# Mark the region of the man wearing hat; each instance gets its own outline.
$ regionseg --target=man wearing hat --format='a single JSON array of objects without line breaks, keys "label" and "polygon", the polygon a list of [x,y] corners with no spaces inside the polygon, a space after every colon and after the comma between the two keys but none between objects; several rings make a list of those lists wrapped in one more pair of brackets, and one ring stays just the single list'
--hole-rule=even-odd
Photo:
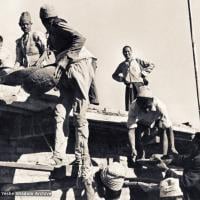
[{"label": "man wearing hat", "polygon": [[122,50],[122,52],[126,60],[119,64],[119,65],[115,71],[112,76],[113,79],[119,82],[123,82],[126,86],[125,99],[125,110],[128,111],[129,107],[132,102],[137,96],[139,87],[144,85],[148,85],[148,81],[146,79],[147,75],[153,70],[154,66],[154,64],[145,61],[137,58],[134,58],[132,54],[132,48],[129,46],[124,46]]},{"label": "man wearing hat", "polygon": [[191,143],[191,146],[188,146],[188,150],[190,151],[190,155],[171,155],[170,158],[172,160],[166,160],[167,164],[171,164],[176,166],[183,167],[183,175],[178,175],[165,164],[165,160],[161,160],[160,158],[155,157],[155,159],[161,161],[158,165],[159,168],[165,170],[166,174],[166,178],[172,177],[177,178],[179,178],[180,189],[181,188],[184,195],[184,199],[187,200],[199,200],[200,198],[200,132],[197,132]]},{"label": "man wearing hat", "polygon": [[97,171],[94,178],[97,191],[99,196],[104,198],[107,200],[116,200],[120,199],[120,194],[121,196],[122,189],[126,175],[126,170],[124,166],[118,162],[114,162],[109,165],[100,169],[98,172]]},{"label": "man wearing hat", "polygon": [[[68,123],[70,110],[73,109],[73,114],[75,130],[75,136],[76,140],[75,147],[75,163],[79,166],[87,166],[91,165],[90,160],[88,145],[89,130],[88,129],[88,122],[86,116],[86,112],[88,107],[89,99],[88,95],[90,86],[93,78],[94,78],[94,65],[95,58],[91,54],[84,46],[86,39],[79,33],[70,27],[65,19],[58,18],[57,14],[52,6],[48,5],[45,5],[40,8],[40,18],[49,35],[48,40],[48,44],[50,48],[54,53],[56,58],[56,65],[55,78],[60,79],[59,89],[60,91],[60,100],[56,107],[55,112],[56,127],[55,128],[55,147],[54,154],[52,158],[52,164],[56,165],[57,164],[62,163],[66,155],[66,148],[68,143],[69,129],[69,125]],[[83,168],[81,176],[85,176],[84,167]]]},{"label": "man wearing hat", "polygon": [[163,200],[183,200],[183,194],[180,188],[179,184],[179,180],[176,178],[167,178],[163,180],[160,183],[160,199]]},{"label": "man wearing hat", "polygon": [[47,59],[46,52],[46,38],[44,34],[40,32],[33,31],[31,30],[32,24],[30,13],[26,11],[21,14],[19,21],[19,25],[24,34],[20,38],[16,40],[16,56],[15,67],[24,66],[22,67],[39,66],[45,64],[45,60]]},{"label": "man wearing hat", "polygon": [[147,86],[141,86],[139,89],[138,96],[135,101],[133,101],[130,107],[128,118],[127,126],[129,130],[128,132],[132,153],[132,160],[135,161],[136,157],[140,158],[144,157],[144,153],[142,145],[142,136],[145,132],[150,134],[158,127],[161,134],[163,149],[163,154],[166,155],[170,153],[177,153],[174,143],[174,137],[171,120],[169,118],[165,105],[157,98],[153,96],[150,90]]}]

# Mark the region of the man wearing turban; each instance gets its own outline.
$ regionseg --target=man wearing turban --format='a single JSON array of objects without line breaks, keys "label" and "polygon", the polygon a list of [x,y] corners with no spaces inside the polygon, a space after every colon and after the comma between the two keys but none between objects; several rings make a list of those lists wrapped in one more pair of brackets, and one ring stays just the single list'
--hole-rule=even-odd
[{"label": "man wearing turban", "polygon": [[15,67],[23,66],[24,67],[36,66],[40,66],[45,63],[45,61],[47,57],[45,57],[46,45],[46,38],[44,34],[40,32],[33,31],[31,30],[32,24],[30,13],[26,11],[21,14],[19,21],[19,25],[24,33],[20,38],[16,40],[16,56]]},{"label": "man wearing turban", "polygon": [[56,65],[55,78],[60,79],[60,83],[58,87],[60,91],[60,100],[55,109],[55,119],[56,123],[55,132],[55,145],[54,154],[49,164],[56,165],[62,163],[66,155],[66,148],[68,143],[69,129],[68,120],[69,122],[69,113],[73,108],[73,114],[75,130],[75,136],[76,140],[75,147],[75,162],[78,166],[82,166],[80,174],[81,177],[85,177],[86,172],[85,169],[91,164],[90,159],[88,145],[89,130],[88,129],[88,122],[86,117],[86,113],[89,102],[89,91],[91,83],[94,78],[95,67],[94,65],[96,58],[84,47],[85,39],[82,35],[70,27],[65,20],[58,17],[53,7],[45,5],[40,8],[40,18],[49,35],[48,40],[49,49],[53,51],[56,58]]},{"label": "man wearing turban", "polygon": [[[114,162],[109,165],[101,168],[100,169],[100,170],[95,173],[94,178],[96,188],[97,194],[98,192],[99,197],[103,198],[107,200],[119,200],[121,195],[122,189],[126,175],[126,168],[121,163],[117,162]],[[91,197],[87,199],[95,199]]]}]

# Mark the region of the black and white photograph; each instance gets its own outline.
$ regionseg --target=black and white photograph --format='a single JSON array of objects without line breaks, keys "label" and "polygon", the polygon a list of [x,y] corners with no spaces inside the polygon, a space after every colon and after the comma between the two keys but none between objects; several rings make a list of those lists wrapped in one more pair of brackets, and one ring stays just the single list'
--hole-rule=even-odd
[{"label": "black and white photograph", "polygon": [[1,5],[0,32],[0,200],[141,200],[200,200],[200,72],[200,0],[34,0],[0,0]]}]

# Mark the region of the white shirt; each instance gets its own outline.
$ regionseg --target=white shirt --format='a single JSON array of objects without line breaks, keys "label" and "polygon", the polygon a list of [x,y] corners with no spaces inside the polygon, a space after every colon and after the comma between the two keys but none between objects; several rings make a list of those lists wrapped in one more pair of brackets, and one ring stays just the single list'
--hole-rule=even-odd
[{"label": "white shirt", "polygon": [[130,106],[128,117],[127,127],[130,129],[135,128],[140,124],[151,127],[152,128],[155,124],[156,121],[159,120],[162,122],[162,127],[164,128],[168,128],[172,126],[172,123],[168,115],[168,113],[166,107],[158,98],[154,97],[152,109],[149,111],[145,111],[142,109],[140,107],[137,103],[137,98],[135,101],[134,100]]}]

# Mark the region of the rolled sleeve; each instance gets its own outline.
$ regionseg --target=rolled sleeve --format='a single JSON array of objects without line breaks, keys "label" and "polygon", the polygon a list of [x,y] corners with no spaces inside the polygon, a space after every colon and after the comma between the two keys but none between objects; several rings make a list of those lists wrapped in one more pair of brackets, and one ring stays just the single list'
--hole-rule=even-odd
[{"label": "rolled sleeve", "polygon": [[167,108],[166,107],[162,102],[157,99],[157,106],[159,110],[160,114],[161,112],[161,117],[160,121],[161,121],[162,128],[170,128],[172,126],[172,122],[168,114]]},{"label": "rolled sleeve", "polygon": [[117,81],[119,82],[123,82],[123,78],[122,69],[123,67],[122,62],[117,68],[113,74],[112,73],[112,78]]},{"label": "rolled sleeve", "polygon": [[140,65],[142,68],[142,72],[141,72],[143,76],[147,76],[148,75],[152,72],[155,67],[156,66],[152,63],[142,60],[137,58],[136,60]]}]

